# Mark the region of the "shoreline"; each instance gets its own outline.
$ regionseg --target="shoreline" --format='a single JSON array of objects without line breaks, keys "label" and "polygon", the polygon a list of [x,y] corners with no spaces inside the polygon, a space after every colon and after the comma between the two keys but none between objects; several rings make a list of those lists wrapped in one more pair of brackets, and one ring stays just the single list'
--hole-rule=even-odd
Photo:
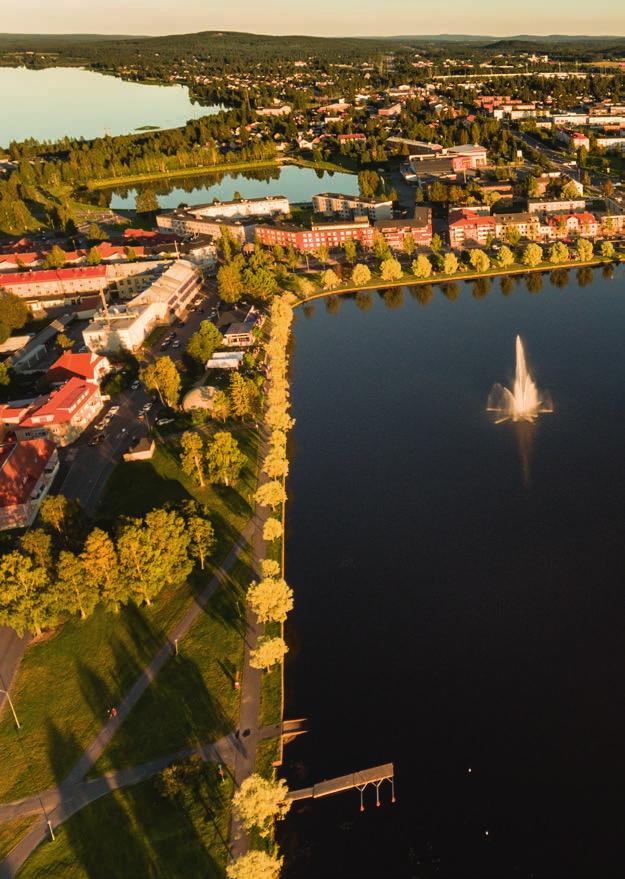
[{"label": "shoreline", "polygon": [[304,297],[300,297],[295,293],[291,293],[292,297],[297,297],[293,303],[293,308],[303,305],[315,300],[348,293],[407,286],[418,286],[450,283],[455,281],[476,280],[483,278],[493,279],[498,277],[523,275],[533,273],[546,273],[561,269],[568,270],[582,268],[597,268],[603,266],[625,263],[625,256],[617,254],[609,259],[598,257],[590,261],[552,264],[542,262],[539,266],[531,267],[521,266],[517,264],[508,269],[500,268],[486,272],[459,272],[454,275],[434,274],[427,278],[420,278],[410,275],[405,275],[400,279],[393,281],[384,281],[380,278],[372,278],[367,285],[341,285],[331,289],[316,292]]},{"label": "shoreline", "polygon": [[264,170],[274,168],[278,168],[289,165],[334,173],[343,173],[355,176],[356,172],[333,163],[324,161],[318,162],[297,157],[280,156],[273,159],[232,163],[224,163],[208,166],[197,166],[166,171],[148,172],[142,174],[130,175],[114,178],[105,178],[88,181],[83,188],[92,191],[131,187],[137,184],[153,182],[170,179],[245,171]]}]

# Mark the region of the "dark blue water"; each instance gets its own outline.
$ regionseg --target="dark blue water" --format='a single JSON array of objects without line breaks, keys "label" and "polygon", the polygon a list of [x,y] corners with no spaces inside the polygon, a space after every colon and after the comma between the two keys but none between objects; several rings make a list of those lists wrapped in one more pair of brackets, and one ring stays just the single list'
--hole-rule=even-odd
[{"label": "dark blue water", "polygon": [[[369,312],[345,298],[335,314],[320,302],[311,318],[297,310],[292,389],[296,421],[289,486],[287,576],[297,595],[288,633],[287,716],[310,718],[310,732],[285,749],[286,775],[292,788],[389,761],[395,762],[398,803],[389,805],[390,789],[382,790],[383,806],[376,810],[372,791],[362,816],[356,791],[295,807],[280,834],[292,877],[622,877],[625,869],[625,272],[620,267],[609,280],[598,271],[590,285],[580,287],[574,272],[563,287],[544,277],[541,292],[529,293],[522,279],[506,297],[497,280],[486,298],[476,299],[469,284],[459,284],[460,298],[451,302],[437,287],[425,307],[404,290],[404,304],[392,309],[375,293]],[[490,386],[512,377],[515,334],[521,333],[539,386],[550,390],[557,409],[532,428],[492,424],[484,410]]]}]

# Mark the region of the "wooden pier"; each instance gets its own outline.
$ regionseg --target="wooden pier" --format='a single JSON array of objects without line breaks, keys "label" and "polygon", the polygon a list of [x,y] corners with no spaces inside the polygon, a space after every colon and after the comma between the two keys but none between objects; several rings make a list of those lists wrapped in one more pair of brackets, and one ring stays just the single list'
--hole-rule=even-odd
[{"label": "wooden pier", "polygon": [[364,811],[363,792],[370,785],[376,787],[376,805],[380,806],[379,789],[382,783],[386,781],[390,782],[392,790],[392,797],[391,802],[395,802],[394,785],[394,767],[391,762],[383,765],[327,780],[313,786],[289,792],[288,796],[290,800],[297,801],[311,798],[316,799],[356,788],[361,794],[361,811]]}]

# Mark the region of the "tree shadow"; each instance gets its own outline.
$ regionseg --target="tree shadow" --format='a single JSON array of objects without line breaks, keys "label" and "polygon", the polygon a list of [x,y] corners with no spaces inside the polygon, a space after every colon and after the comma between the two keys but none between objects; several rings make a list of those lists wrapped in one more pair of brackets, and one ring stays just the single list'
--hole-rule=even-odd
[{"label": "tree shadow", "polygon": [[[215,815],[224,807],[223,784],[214,780],[215,769],[206,775],[201,802],[195,792],[186,792],[183,798],[174,802],[162,796],[154,779],[123,789],[110,792],[67,819],[57,834],[57,865],[47,857],[48,875],[65,875],[68,868],[68,846],[76,865],[88,879],[139,879],[163,879],[175,876],[216,878],[223,875],[221,862],[226,860],[227,842],[215,821]],[[78,744],[50,723],[48,727],[48,744],[51,766],[59,772],[58,781],[62,776],[63,753]],[[204,828],[210,821],[210,829]]]},{"label": "tree shadow", "polygon": [[[69,847],[76,861],[90,879],[107,879],[111,875],[122,876],[117,864],[112,874],[111,851],[112,847],[117,852],[124,852],[124,859],[141,866],[141,875],[151,876],[152,866],[150,854],[139,834],[134,831],[126,813],[119,801],[119,795],[106,795],[105,802],[89,805],[64,822],[63,829]],[[62,783],[65,772],[64,754],[80,745],[72,734],[66,735],[48,720],[47,728],[49,761],[58,784]],[[110,844],[114,838],[114,848]]]},{"label": "tree shadow", "polygon": [[[233,718],[226,716],[221,700],[223,688],[232,686],[231,676],[217,661],[218,657],[206,661],[205,675],[210,676],[210,664],[213,660],[222,673],[215,678],[214,671],[210,680],[215,681],[215,692],[209,690],[204,675],[195,660],[186,655],[183,641],[178,655],[173,655],[142,695],[109,744],[104,754],[107,764],[116,769],[137,765],[184,749],[215,742],[231,731]],[[93,670],[82,668],[81,685],[89,698],[97,717],[101,718],[101,700],[111,699],[110,690]],[[123,647],[114,651],[116,666],[113,676],[120,677],[126,674],[127,652]]]}]

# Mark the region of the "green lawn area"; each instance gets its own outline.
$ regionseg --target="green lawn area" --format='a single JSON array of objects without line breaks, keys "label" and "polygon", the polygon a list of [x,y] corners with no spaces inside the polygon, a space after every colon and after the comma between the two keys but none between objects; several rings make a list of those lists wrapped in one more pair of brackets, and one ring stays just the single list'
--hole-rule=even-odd
[{"label": "green lawn area", "polygon": [[87,621],[69,621],[59,630],[26,651],[13,691],[13,699],[22,727],[18,734],[9,712],[4,712],[0,724],[0,752],[2,756],[2,772],[0,776],[0,799],[5,802],[53,785],[58,774],[65,774],[98,732],[108,713],[136,678],[141,668],[166,641],[166,631],[191,600],[191,590],[188,585],[162,593],[150,608],[138,608],[131,604],[116,614],[99,607]]},{"label": "green lawn area", "polygon": [[143,879],[222,879],[226,862],[230,804],[233,788],[230,778],[221,783],[215,767],[205,766],[203,782],[195,789],[187,789],[183,797],[174,801],[164,798],[153,780],[112,793],[77,813],[56,830],[56,842],[43,842],[18,873],[20,879]]},{"label": "green lawn area", "polygon": [[[4,712],[0,724],[0,750],[3,770],[0,774],[0,801],[15,799],[54,784],[55,779],[66,774],[105,721],[110,708],[118,702],[142,669],[167,639],[167,632],[191,601],[194,592],[211,574],[196,572],[187,584],[163,591],[150,608],[128,605],[118,615],[99,607],[87,621],[72,620],[31,647],[26,651],[12,695],[23,728],[18,735],[9,712]],[[250,456],[238,490],[208,487],[200,491],[180,471],[170,445],[162,446],[151,461],[120,464],[113,473],[102,507],[102,516],[113,522],[121,515],[141,515],[159,504],[195,497],[209,505],[218,540],[214,559],[219,563],[225,556],[250,516],[249,498],[255,486],[257,435],[241,429],[241,445]],[[221,590],[210,611],[198,626],[198,633],[192,630],[175,668],[164,670],[164,691],[170,694],[185,678],[182,699],[192,703],[190,680],[198,684],[200,705],[206,707],[212,699],[210,688],[216,688],[215,704],[224,695],[226,675],[212,663],[210,651],[214,648],[223,657],[238,644]],[[201,725],[197,710],[175,723],[172,718],[157,735],[166,706],[161,695],[150,708],[157,713],[136,722],[142,730],[151,722],[152,728],[144,741],[154,747],[178,741],[197,726],[198,735],[207,735],[216,718],[208,715]],[[221,710],[224,725],[232,716],[232,706],[228,703]],[[140,748],[133,749],[132,759],[148,759]],[[120,750],[116,760],[124,763]]]},{"label": "green lawn area", "polygon": [[239,707],[239,691],[234,688],[235,674],[243,664],[243,615],[245,590],[252,577],[247,561],[241,560],[235,565],[224,586],[215,593],[205,611],[179,646],[179,655],[173,657],[142,697],[130,716],[94,768],[93,775],[140,763],[185,747],[216,741],[236,727]]},{"label": "green lawn area", "polygon": [[[119,463],[111,475],[101,501],[98,513],[103,520],[115,520],[121,515],[140,516],[152,509],[168,502],[175,503],[192,498],[208,506],[218,542],[215,558],[225,555],[251,515],[251,501],[256,485],[258,436],[256,432],[237,425],[227,425],[225,429],[232,432],[248,459],[237,486],[231,487],[206,485],[201,489],[195,481],[181,471],[178,460],[178,437],[160,438],[154,457],[148,461]],[[219,429],[212,426],[206,431]]]},{"label": "green lawn area", "polygon": [[256,772],[265,778],[271,779],[275,779],[276,770],[273,763],[279,759],[280,746],[278,737],[274,737],[260,742],[257,747],[255,767]]},{"label": "green lawn area", "polygon": [[[282,666],[278,663],[267,671],[263,671],[262,676],[261,690],[260,723],[261,727],[281,722],[282,702]],[[281,628],[279,623],[268,623],[265,628],[266,634],[273,637],[281,635]]]},{"label": "green lawn area", "polygon": [[0,861],[4,859],[6,856],[25,835],[35,819],[30,816],[18,818],[1,825],[0,826]]}]

